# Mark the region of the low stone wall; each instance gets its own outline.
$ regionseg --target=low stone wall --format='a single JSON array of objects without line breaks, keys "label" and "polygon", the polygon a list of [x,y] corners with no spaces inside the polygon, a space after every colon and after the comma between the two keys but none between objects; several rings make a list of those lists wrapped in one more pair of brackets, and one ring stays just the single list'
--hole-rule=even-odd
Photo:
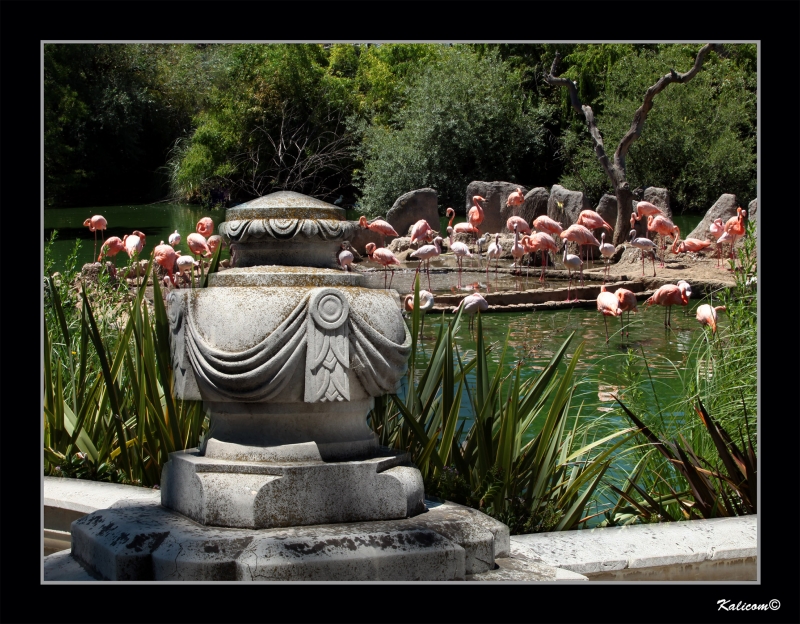
[{"label": "low stone wall", "polygon": [[[604,528],[511,536],[508,555],[496,560],[498,568],[492,571],[467,576],[467,580],[493,582],[529,582],[535,580],[574,581],[757,581],[757,515],[742,517]],[[96,580],[75,562],[65,557],[70,546],[70,525],[73,520],[122,500],[135,500],[152,503],[160,500],[160,491],[138,487],[64,478],[44,477],[44,531],[45,555],[51,556],[51,575],[58,565],[74,568],[67,577],[72,580]]]}]

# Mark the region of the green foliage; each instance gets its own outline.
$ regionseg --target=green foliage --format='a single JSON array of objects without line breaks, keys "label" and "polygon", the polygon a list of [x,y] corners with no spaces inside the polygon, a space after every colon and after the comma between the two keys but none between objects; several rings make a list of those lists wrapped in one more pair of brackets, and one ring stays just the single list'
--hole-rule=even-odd
[{"label": "green foliage", "polygon": [[[416,336],[419,326],[419,277],[415,287],[415,310],[411,318],[412,352],[404,397],[392,396],[393,408],[388,401],[377,402],[369,420],[383,445],[408,451],[423,475],[427,493],[478,508],[508,524],[513,533],[574,529],[584,521],[584,510],[609,465],[611,454],[628,438],[626,429],[587,444],[592,425],[579,427],[579,413],[570,430],[566,426],[572,396],[574,369],[583,347],[577,347],[563,375],[556,373],[572,338],[571,334],[538,376],[520,382],[521,361],[506,375],[503,369],[508,340],[495,373],[490,379],[487,358],[490,349],[484,344],[481,319],[478,312],[476,357],[464,362],[453,339],[461,318],[460,310],[450,323],[442,323],[436,342],[426,362],[418,364]],[[475,418],[470,423],[458,419],[462,399],[470,401]],[[474,374],[474,384],[469,384],[467,374]]]},{"label": "green foliage", "polygon": [[362,192],[362,204],[367,215],[384,214],[400,195],[416,188],[431,187],[437,190],[443,203],[461,207],[466,187],[471,180],[505,180],[522,184],[536,179],[537,169],[546,151],[544,125],[553,113],[547,108],[535,108],[521,86],[522,73],[511,69],[493,53],[480,56],[467,46],[438,47],[436,59],[409,78],[404,105],[393,114],[390,124],[365,127],[359,153],[364,165],[356,177]]},{"label": "green foliage", "polygon": [[[168,322],[158,280],[152,279],[154,301],[151,309],[144,296],[146,287],[140,287],[132,301],[121,303],[110,287],[102,282],[90,292],[85,283],[80,287],[80,308],[65,305],[60,293],[66,280],[60,288],[52,277],[46,275],[44,367],[44,474],[146,485],[158,485],[162,468],[170,452],[196,446],[207,423],[201,402],[176,400],[172,398],[173,375],[170,354]],[[146,286],[150,273],[149,267],[142,282]]]},{"label": "green foliage", "polygon": [[[724,193],[733,193],[742,198],[754,198],[756,191],[756,77],[748,61],[748,50],[739,49],[739,44],[725,44],[733,53],[726,59],[710,53],[699,73],[686,84],[672,84],[656,96],[642,133],[631,146],[627,159],[627,178],[631,187],[659,186],[669,189],[673,212],[704,212]],[[598,105],[595,115],[609,156],[615,150],[621,138],[630,128],[635,110],[641,106],[645,91],[672,68],[685,73],[693,64],[699,46],[666,44],[656,48],[636,46],[629,54],[617,55],[625,46],[590,47],[567,58],[582,61],[564,75],[578,74],[583,77],[580,86]],[[560,182],[568,188],[583,190],[595,204],[604,193],[614,192],[597,159],[583,121],[577,119],[563,139],[560,155],[569,171]],[[602,90],[598,84],[601,79],[606,83]],[[596,64],[607,67],[602,73]]]}]

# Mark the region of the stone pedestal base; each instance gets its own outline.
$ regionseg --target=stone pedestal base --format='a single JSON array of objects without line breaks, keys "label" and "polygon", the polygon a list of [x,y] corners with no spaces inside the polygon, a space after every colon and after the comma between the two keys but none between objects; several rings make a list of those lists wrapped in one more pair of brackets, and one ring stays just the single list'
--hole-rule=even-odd
[{"label": "stone pedestal base", "polygon": [[382,456],[360,461],[338,462],[323,462],[314,443],[300,444],[269,448],[249,447],[219,442],[211,438],[202,457],[198,451],[183,451],[172,453],[162,472],[161,487],[161,503],[203,525],[257,529],[412,517],[424,511],[424,488],[420,471],[409,464],[407,454],[388,451]]},{"label": "stone pedestal base", "polygon": [[[509,527],[475,510],[451,503],[428,503],[428,511],[413,518],[395,520],[257,530],[216,528],[201,525],[156,503],[120,501],[108,509],[96,511],[72,523],[72,555],[94,579],[122,581],[145,580],[186,581],[439,581],[461,580],[496,568],[495,558],[510,556]],[[59,580],[59,563],[54,560],[50,573],[45,565],[45,581]]]}]

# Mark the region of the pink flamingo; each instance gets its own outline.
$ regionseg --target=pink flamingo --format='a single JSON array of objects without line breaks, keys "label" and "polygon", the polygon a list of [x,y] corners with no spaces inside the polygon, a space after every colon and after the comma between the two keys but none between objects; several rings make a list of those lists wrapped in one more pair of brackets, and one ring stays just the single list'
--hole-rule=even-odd
[{"label": "pink flamingo", "polygon": [[711,241],[692,238],[692,237],[681,240],[676,238],[673,243],[672,248],[672,253],[677,255],[688,252],[699,252],[712,244]]},{"label": "pink flamingo", "polygon": [[679,228],[671,221],[662,215],[649,215],[647,221],[647,230],[658,233],[662,238],[662,244],[661,249],[662,255],[660,263],[661,268],[665,266],[663,258],[666,252],[666,236],[673,236],[674,239],[678,239],[680,236]]},{"label": "pink flamingo", "polygon": [[746,232],[745,219],[748,213],[740,207],[737,207],[737,217],[731,217],[725,224],[724,228],[725,232],[733,237],[731,244],[731,259],[734,259],[734,248],[736,239],[745,235]]},{"label": "pink flamingo", "polygon": [[473,205],[470,209],[467,216],[467,221],[479,232],[479,227],[485,218],[484,210],[481,204],[486,201],[482,196],[476,195],[472,197]]},{"label": "pink flamingo", "polygon": [[519,186],[515,191],[510,194],[509,195],[505,204],[510,207],[522,205],[524,202],[524,194]]},{"label": "pink flamingo", "polygon": [[638,201],[631,217],[631,228],[634,228],[634,221],[640,221],[643,217],[656,216],[660,215],[665,216],[661,209],[649,202],[643,201]]},{"label": "pink flamingo", "polygon": [[449,235],[449,247],[450,249],[456,257],[459,271],[458,274],[458,286],[461,287],[461,278],[463,258],[466,257],[473,257],[468,246],[462,242],[453,242],[453,227],[448,226],[447,231]]},{"label": "pink flamingo", "polygon": [[602,218],[600,214],[592,210],[582,210],[576,222],[578,225],[582,225],[590,229],[606,228],[611,232],[613,232],[613,228]]},{"label": "pink flamingo", "polygon": [[656,246],[654,242],[647,238],[643,237],[636,237],[637,233],[635,229],[631,229],[629,235],[629,241],[631,245],[641,251],[642,267],[642,276],[644,276],[644,255],[646,250],[651,253],[653,257],[653,263],[654,277],[656,276],[655,265],[655,252]]},{"label": "pink flamingo", "polygon": [[[637,300],[636,295],[630,290],[623,288],[618,288],[614,293],[618,300],[620,311],[629,313],[627,314],[628,328],[630,323],[630,312],[634,312],[638,313]],[[625,335],[629,336],[629,331],[625,331]],[[621,324],[623,319],[620,316]]]},{"label": "pink flamingo", "polygon": [[171,246],[175,247],[181,243],[181,236],[176,229],[173,233],[168,236],[168,242]]},{"label": "pink flamingo", "polygon": [[472,294],[468,295],[461,300],[458,305],[453,308],[451,312],[456,313],[461,308],[464,313],[469,315],[469,329],[471,333],[473,331],[475,315],[479,310],[483,312],[487,311],[489,306],[488,303],[480,293],[476,292]]},{"label": "pink flamingo", "polygon": [[686,283],[678,285],[668,284],[661,287],[654,292],[654,294],[645,301],[645,308],[655,304],[665,306],[665,327],[671,327],[671,307],[674,305],[688,305],[689,301],[686,292]]},{"label": "pink flamingo", "polygon": [[514,232],[514,226],[516,225],[519,232],[523,235],[531,235],[531,229],[529,225],[525,219],[521,217],[517,216],[512,216],[508,218],[506,225],[509,231]]},{"label": "pink flamingo", "polygon": [[717,306],[713,307],[708,304],[701,304],[696,311],[696,318],[702,325],[710,327],[713,335],[716,331],[717,311],[726,311],[726,306]]},{"label": "pink flamingo", "polygon": [[[375,243],[369,242],[365,247],[368,256],[374,261],[380,264],[384,267],[385,289],[387,288],[386,283],[386,270],[388,266],[396,265],[400,265],[399,261],[391,251],[383,247],[379,248],[376,247]],[[391,281],[393,280],[394,268],[391,269],[391,279],[389,282],[389,288],[391,285]]]},{"label": "pink flamingo", "polygon": [[616,249],[613,245],[609,243],[605,243],[605,237],[606,233],[602,231],[601,236],[600,252],[605,261],[604,283],[607,278],[610,265],[610,259],[616,254]]},{"label": "pink flamingo", "polygon": [[415,275],[419,273],[423,261],[426,261],[426,271],[428,276],[429,286],[431,290],[429,270],[429,263],[431,258],[439,256],[441,253],[441,245],[443,240],[440,236],[436,236],[433,241],[433,244],[424,245],[409,255],[410,258],[420,261]]},{"label": "pink flamingo", "polygon": [[212,254],[216,252],[217,249],[220,245],[225,246],[225,242],[220,235],[213,235],[207,238],[207,244]]},{"label": "pink flamingo", "polygon": [[499,259],[502,252],[502,248],[499,242],[500,233],[495,234],[495,240],[491,243],[487,249],[487,281],[488,279],[488,273],[491,259],[494,258],[496,262],[495,272],[497,277],[497,271]]},{"label": "pink flamingo", "polygon": [[208,217],[202,217],[196,225],[196,232],[207,238],[213,234],[214,226],[213,221]]},{"label": "pink flamingo", "polygon": [[396,237],[399,235],[390,224],[384,220],[380,219],[376,219],[369,223],[368,224],[366,216],[361,216],[359,219],[359,224],[362,228],[366,228],[377,233],[381,236],[382,244],[381,248],[385,248],[385,236],[391,236]]},{"label": "pink flamingo", "polygon": [[351,265],[354,259],[354,255],[351,249],[349,241],[343,241],[340,246],[341,250],[337,257],[338,263],[347,273],[352,271]]},{"label": "pink flamingo", "polygon": [[122,240],[118,236],[113,236],[105,240],[101,246],[101,251],[97,261],[101,262],[103,257],[112,257],[126,248]]},{"label": "pink flamingo", "polygon": [[[421,324],[420,329],[420,335],[422,335],[424,328],[424,319],[427,312],[433,308],[434,304],[434,295],[428,291],[423,289],[419,291],[419,308]],[[414,308],[414,293],[405,296],[403,302],[403,307],[407,312],[412,313]]]},{"label": "pink flamingo", "polygon": [[420,218],[413,226],[411,230],[410,244],[412,244],[416,241],[422,241],[427,240],[429,234],[434,232],[426,220]]},{"label": "pink flamingo", "polygon": [[601,291],[597,297],[597,310],[603,314],[607,337],[606,343],[610,342],[606,317],[609,316],[621,317],[622,313],[623,313],[619,306],[619,300],[615,295],[607,291],[604,285],[601,285]]},{"label": "pink flamingo", "polygon": [[446,216],[450,218],[448,223],[448,227],[452,227],[455,233],[464,233],[479,234],[480,232],[478,228],[473,225],[468,221],[459,223],[453,225],[453,221],[455,214],[453,207],[449,207],[446,211]]},{"label": "pink flamingo", "polygon": [[105,238],[103,233],[107,227],[107,220],[101,215],[94,215],[84,221],[83,225],[88,227],[90,232],[94,232],[94,242],[95,240],[93,255],[96,254],[96,232],[101,230],[101,239]]},{"label": "pink flamingo", "polygon": [[[567,245],[565,244],[563,248],[564,253],[562,261],[565,267],[567,268],[569,277],[567,298],[566,302],[570,302],[570,291],[572,278],[571,274],[573,270],[580,270],[581,286],[584,286],[582,273],[583,263],[581,258],[577,255],[567,253]],[[575,301],[578,300],[576,295]]]},{"label": "pink flamingo", "polygon": [[125,235],[122,240],[125,249],[130,258],[132,258],[136,255],[140,254],[144,246],[144,242],[140,236],[135,233],[130,235]]},{"label": "pink flamingo", "polygon": [[187,244],[194,255],[201,255],[205,257],[210,257],[212,254],[207,241],[203,235],[196,233],[190,233],[187,237]]},{"label": "pink flamingo", "polygon": [[[716,242],[718,250],[722,248],[723,245],[728,243],[732,244],[735,239],[734,235],[730,234],[727,232],[723,232],[719,237]],[[733,249],[731,246],[731,253],[733,253]],[[725,269],[724,265],[722,268]]]},{"label": "pink flamingo", "polygon": [[546,232],[536,232],[523,238],[527,240],[527,248],[531,253],[542,252],[542,263],[541,261],[542,271],[540,277],[540,282],[545,282],[545,273],[547,262],[547,253],[550,252],[555,255],[558,251],[558,246],[555,240]]},{"label": "pink flamingo", "polygon": [[583,225],[577,223],[570,226],[559,234],[559,237],[566,240],[575,242],[578,246],[580,248],[593,245],[599,247],[600,243],[588,228]]},{"label": "pink flamingo", "polygon": [[710,224],[709,229],[709,233],[714,240],[717,241],[716,248],[717,248],[718,264],[719,269],[721,261],[720,246],[718,240],[720,236],[724,233],[724,224],[721,218],[717,218]]},{"label": "pink flamingo", "polygon": [[558,222],[544,215],[535,218],[532,224],[537,231],[545,232],[554,237],[559,236],[563,230],[563,226]]},{"label": "pink flamingo", "polygon": [[175,251],[172,246],[161,241],[161,243],[154,248],[154,261],[167,271],[170,280],[174,287],[176,284],[173,272],[175,266],[178,258],[178,254]]}]

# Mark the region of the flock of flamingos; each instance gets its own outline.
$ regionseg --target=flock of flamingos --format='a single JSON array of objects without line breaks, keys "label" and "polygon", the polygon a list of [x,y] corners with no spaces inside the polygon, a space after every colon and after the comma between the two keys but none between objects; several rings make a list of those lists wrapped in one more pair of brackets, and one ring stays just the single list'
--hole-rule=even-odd
[{"label": "flock of flamingos", "polygon": [[[591,229],[614,230],[596,211],[583,210],[574,224],[565,229],[556,221],[546,216],[539,216],[529,225],[522,217],[512,216],[507,221],[507,229],[515,234],[511,249],[515,270],[526,254],[559,252],[559,239],[564,241],[562,261],[569,273],[568,303],[573,271],[579,272],[582,284],[585,247],[596,246],[605,260],[607,277],[610,258],[615,254],[615,246],[605,242],[605,231],[598,242]],[[711,245],[711,241],[688,238],[681,241],[679,229],[652,203],[640,201],[631,217],[631,227],[646,216],[648,231],[662,236],[660,267],[666,247],[665,236],[673,236],[672,253],[696,252]],[[166,244],[162,241],[154,249],[154,259],[167,273],[164,282],[178,288],[175,273],[184,278],[188,273],[192,281],[199,262],[174,249],[182,240],[176,229]],[[484,219],[483,197],[475,195],[466,222],[452,225],[454,210],[448,207],[446,214],[451,219],[447,228],[450,249],[457,259],[460,282],[463,258],[473,256],[467,244],[453,241],[453,233],[481,234],[480,227]],[[418,262],[415,280],[424,262],[430,288],[430,260],[442,254],[442,237],[423,219],[412,225],[410,243],[424,243],[408,256]],[[607,316],[620,317],[626,312],[638,312],[636,294],[621,287],[613,293],[606,291],[605,282],[597,298],[597,310],[603,314],[608,339]],[[692,287],[682,280],[677,283],[661,286],[644,303],[645,307],[660,305],[665,307],[665,327],[671,327],[671,306],[688,304]],[[224,240],[218,235],[213,235],[214,223],[209,217],[204,217],[196,224],[196,231],[187,235],[186,242],[193,256],[210,257]],[[744,235],[746,212],[737,207],[737,215],[725,222],[717,218],[709,228],[709,234],[716,240],[719,267],[721,259],[721,244],[730,243],[732,257],[735,240]],[[132,260],[142,253],[146,237],[141,231],[135,230],[122,238],[114,236],[102,240],[99,262],[124,250]],[[387,267],[394,274],[393,266],[401,263],[389,249],[368,242],[365,249],[369,258],[384,267],[385,288]],[[479,292],[465,296],[452,312],[462,308],[472,322],[478,310],[486,311],[489,305]],[[654,277],[657,245],[650,238],[641,237],[631,228],[628,243],[642,251],[642,276],[646,252],[652,256]],[[717,313],[725,307],[702,304],[696,311],[696,319],[715,334]],[[358,224],[380,234],[385,244],[385,236],[399,236],[393,227],[381,218],[370,222],[362,215]],[[502,249],[497,233],[487,249],[487,279],[491,260],[495,259],[495,274]],[[338,255],[338,264],[350,272],[355,253],[345,240]],[[95,234],[95,253],[97,231],[104,232],[108,221],[100,214],[84,220],[84,225]],[[430,291],[421,289],[419,306],[422,315],[434,306],[434,296]],[[509,207],[523,204],[524,196],[519,188],[506,200]],[[413,311],[413,295],[407,295],[402,303],[405,310]],[[485,233],[477,239],[478,249],[491,240],[491,234]],[[579,255],[568,253],[566,244],[571,241],[578,246]],[[544,281],[547,262],[543,260],[540,281]]]}]

